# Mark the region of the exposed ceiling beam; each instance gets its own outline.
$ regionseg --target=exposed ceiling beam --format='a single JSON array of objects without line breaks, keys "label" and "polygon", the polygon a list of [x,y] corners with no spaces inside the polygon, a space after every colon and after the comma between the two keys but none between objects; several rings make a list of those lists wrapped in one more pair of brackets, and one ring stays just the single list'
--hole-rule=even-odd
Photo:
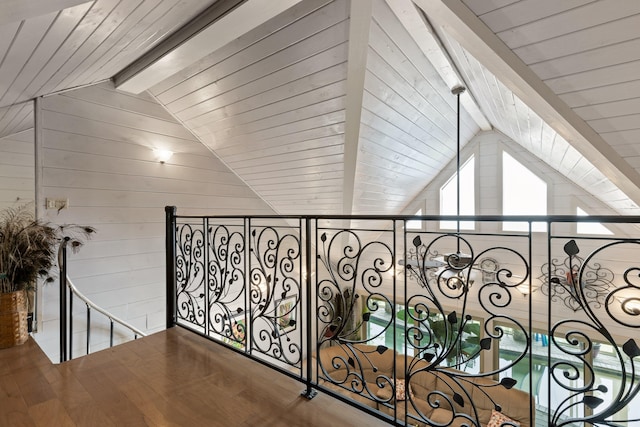
[{"label": "exposed ceiling beam", "polygon": [[348,215],[353,214],[353,201],[355,190],[355,179],[359,141],[362,107],[371,21],[372,17],[372,0],[351,1],[349,36],[346,103],[345,122],[343,188],[343,214]]},{"label": "exposed ceiling beam", "polygon": [[[434,65],[436,70],[447,85],[451,89],[457,86],[469,87],[464,81],[452,60],[447,54],[441,42],[424,16],[411,0],[385,0],[388,5],[430,62]],[[460,100],[463,107],[483,131],[487,131],[493,128],[473,98],[471,93],[468,89],[461,95]]]},{"label": "exposed ceiling beam", "polygon": [[48,13],[60,11],[84,3],[92,3],[85,0],[49,0],[45,1],[39,0],[2,0],[0,3],[0,25],[15,22],[19,22],[31,18],[48,14]]},{"label": "exposed ceiling beam", "polygon": [[415,4],[423,10],[432,23],[436,23],[452,36],[473,56],[488,69],[517,96],[532,109],[628,196],[636,203],[640,205],[640,175],[606,143],[602,137],[596,132],[563,101],[496,35],[460,0],[413,0]]},{"label": "exposed ceiling beam", "polygon": [[[190,52],[190,44],[196,43],[192,39],[201,40],[204,31],[246,0],[218,0],[197,16],[173,34],[169,35],[156,46],[119,72],[113,78],[114,84],[117,89],[134,93],[140,93],[158,83],[179,70],[181,60],[185,62],[182,66],[182,69],[194,62],[186,63],[186,55],[190,55],[202,57],[210,52],[206,48],[199,52]],[[182,54],[180,59],[178,54]]]},{"label": "exposed ceiling beam", "polygon": [[300,0],[218,0],[200,16],[145,55],[119,73],[114,78],[116,89],[138,94],[167,78],[206,56],[300,2]]}]

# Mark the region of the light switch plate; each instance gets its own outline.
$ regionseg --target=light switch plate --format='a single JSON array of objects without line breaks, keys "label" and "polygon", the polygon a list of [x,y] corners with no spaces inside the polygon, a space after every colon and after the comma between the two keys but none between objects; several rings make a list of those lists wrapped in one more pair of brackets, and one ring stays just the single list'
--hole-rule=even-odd
[{"label": "light switch plate", "polygon": [[58,210],[67,209],[69,206],[69,200],[67,199],[60,199],[46,198],[46,209],[54,209]]}]

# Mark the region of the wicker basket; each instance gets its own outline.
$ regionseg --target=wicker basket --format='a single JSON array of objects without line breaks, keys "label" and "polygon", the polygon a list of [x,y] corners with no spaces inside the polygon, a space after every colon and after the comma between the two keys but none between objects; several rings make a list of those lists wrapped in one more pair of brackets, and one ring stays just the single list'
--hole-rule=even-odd
[{"label": "wicker basket", "polygon": [[16,292],[6,293],[0,293],[0,348],[7,348],[23,344],[27,341],[28,337],[27,324],[27,304],[26,291],[21,290]]}]

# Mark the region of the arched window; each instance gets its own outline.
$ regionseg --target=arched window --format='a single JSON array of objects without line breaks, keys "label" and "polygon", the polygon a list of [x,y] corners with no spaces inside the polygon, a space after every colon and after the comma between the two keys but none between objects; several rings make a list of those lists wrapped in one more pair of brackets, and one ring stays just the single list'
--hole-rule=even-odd
[{"label": "arched window", "polygon": [[[547,215],[547,183],[530,170],[507,153],[503,151],[502,166],[502,207],[503,215]],[[528,231],[528,224],[524,222],[503,222],[503,229],[506,231]],[[532,231],[542,232],[546,231],[546,223],[537,222],[532,224]]]},{"label": "arched window", "polygon": [[[475,215],[475,160],[473,154],[460,168],[460,215]],[[444,185],[440,188],[440,215],[457,215],[457,173],[454,173]],[[440,228],[445,229],[457,229],[456,221],[440,221]],[[460,223],[460,229],[471,230],[475,228],[475,221],[464,221]]]}]

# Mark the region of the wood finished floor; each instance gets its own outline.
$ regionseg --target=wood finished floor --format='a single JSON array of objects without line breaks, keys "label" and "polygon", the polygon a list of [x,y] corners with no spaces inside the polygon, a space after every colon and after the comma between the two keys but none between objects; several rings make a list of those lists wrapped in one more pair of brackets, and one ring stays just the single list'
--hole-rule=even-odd
[{"label": "wood finished floor", "polygon": [[187,426],[191,427],[208,426],[383,426],[387,424],[320,393],[310,401],[300,397],[303,386],[296,381],[268,369],[232,351],[179,328],[172,329],[59,365],[52,364],[33,340],[19,347],[0,350],[0,426],[56,426]]}]

